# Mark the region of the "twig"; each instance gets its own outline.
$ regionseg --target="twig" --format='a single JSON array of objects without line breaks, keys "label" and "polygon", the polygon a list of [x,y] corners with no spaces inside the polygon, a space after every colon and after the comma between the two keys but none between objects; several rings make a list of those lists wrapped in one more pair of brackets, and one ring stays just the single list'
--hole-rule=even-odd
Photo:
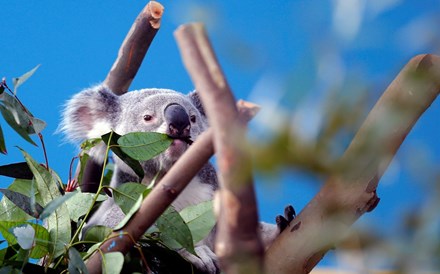
[{"label": "twig", "polygon": [[[167,208],[194,177],[198,172],[208,161],[214,153],[213,142],[213,129],[209,129],[197,138],[197,139],[179,159],[162,179],[153,189],[143,202],[139,210],[124,227],[119,231],[115,231],[112,235],[120,236],[122,231],[124,236],[118,237],[113,237],[102,244],[100,249],[106,252],[111,252],[118,251],[123,253],[127,253],[133,245],[133,239],[137,241]],[[101,257],[99,253],[95,253],[87,262],[87,267],[90,273],[100,273],[101,267]],[[250,103],[239,104],[241,110],[241,118],[245,120],[250,120],[258,108],[257,106]],[[127,238],[129,234],[132,238]]]},{"label": "twig", "polygon": [[161,19],[164,8],[160,3],[154,1],[150,1],[141,12],[136,19],[121,46],[116,60],[106,78],[104,84],[117,95],[121,95],[127,92],[131,83],[140,67],[146,53],[151,43],[160,27]]},{"label": "twig", "polygon": [[440,92],[440,57],[432,55],[420,55],[413,58],[403,69],[387,89],[371,111],[347,150],[341,160],[342,172],[327,180],[326,184],[290,225],[277,239],[266,253],[266,267],[267,273],[309,273],[331,247],[335,245],[349,228],[361,215],[374,209],[379,200],[376,194],[376,190],[379,180],[395,154],[414,124],[435,99]]},{"label": "twig", "polygon": [[222,270],[228,273],[258,273],[262,271],[262,265],[263,248],[257,232],[258,222],[258,215],[252,179],[249,156],[244,148],[245,140],[245,127],[239,120],[234,98],[216,58],[207,36],[203,25],[198,23],[180,26],[174,33],[180,50],[183,61],[201,98],[212,127],[215,133],[213,140],[216,152],[219,171],[220,191],[220,200],[221,204],[217,226],[216,253],[219,259]]}]

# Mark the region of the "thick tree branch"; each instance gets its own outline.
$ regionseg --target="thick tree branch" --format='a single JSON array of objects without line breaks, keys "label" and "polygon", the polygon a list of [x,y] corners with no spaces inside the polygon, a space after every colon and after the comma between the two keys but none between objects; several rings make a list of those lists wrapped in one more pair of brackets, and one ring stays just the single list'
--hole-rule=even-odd
[{"label": "thick tree branch", "polygon": [[259,273],[262,269],[262,263],[263,248],[257,232],[258,216],[255,195],[252,180],[249,156],[244,148],[245,140],[245,127],[239,120],[234,98],[226,80],[222,72],[202,24],[190,24],[179,27],[174,33],[185,65],[200,95],[214,133],[214,146],[216,151],[219,170],[220,190],[220,211],[217,226],[216,253],[219,258],[222,270],[228,273]]},{"label": "thick tree branch", "polygon": [[329,249],[335,245],[354,222],[364,213],[373,210],[379,201],[375,191],[379,180],[395,154],[414,124],[435,99],[440,91],[440,57],[432,55],[421,55],[413,58],[403,69],[387,89],[371,111],[342,158],[340,172],[329,179],[320,191],[282,234],[278,238],[266,253],[266,267],[267,273],[309,273]]},{"label": "thick tree branch", "polygon": [[[173,166],[146,198],[138,211],[126,225],[122,230],[114,232],[112,236],[117,236],[119,237],[112,237],[101,245],[100,249],[105,253],[118,251],[126,254],[134,245],[132,239],[137,241],[145,232],[177,197],[205,164],[207,163],[214,153],[213,140],[213,130],[210,128],[201,135],[197,139]],[[249,121],[258,111],[259,107],[251,103],[240,101],[237,104],[240,114],[240,118],[244,121]],[[97,251],[87,262],[87,267],[90,273],[101,273],[101,255]],[[125,232],[131,236],[119,236],[121,232]]]},{"label": "thick tree branch", "polygon": [[164,8],[160,3],[154,1],[150,1],[141,12],[136,19],[121,46],[116,60],[106,78],[104,84],[112,90],[116,95],[121,95],[127,92],[131,83],[140,67],[146,53],[160,26],[160,23]]},{"label": "thick tree branch", "polygon": [[[119,50],[118,56],[103,83],[117,95],[121,95],[127,92],[131,83],[140,67],[142,62],[151,43],[160,27],[160,23],[164,8],[160,3],[154,1],[150,1],[139,14],[128,33]],[[86,164],[80,188],[81,187],[82,192],[90,192],[95,193],[98,189],[103,167],[103,163],[90,161]],[[80,169],[80,164],[78,164],[75,176],[77,179]]]}]

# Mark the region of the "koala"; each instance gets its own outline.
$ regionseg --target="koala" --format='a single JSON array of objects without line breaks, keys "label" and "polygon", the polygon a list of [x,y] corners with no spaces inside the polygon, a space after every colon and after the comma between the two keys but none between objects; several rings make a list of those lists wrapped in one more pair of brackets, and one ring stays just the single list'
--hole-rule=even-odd
[{"label": "koala", "polygon": [[[187,95],[168,89],[145,89],[129,92],[119,96],[114,95],[107,87],[101,84],[82,91],[74,96],[67,103],[64,110],[60,129],[70,141],[81,141],[92,138],[96,138],[112,130],[121,135],[133,132],[157,132],[166,134],[173,138],[173,142],[166,151],[150,160],[140,163],[145,173],[144,178],[139,178],[130,167],[115,155],[113,156],[115,165],[114,172],[110,185],[116,187],[127,182],[136,182],[149,184],[157,174],[165,174],[190,145],[185,141],[189,139],[194,141],[202,132],[208,128],[208,121],[199,98],[197,92],[192,92]],[[211,164],[207,163],[172,204],[174,208],[178,211],[190,205],[213,199],[215,191],[219,188],[215,169]],[[208,237],[196,245],[195,249],[198,257],[184,250],[178,252],[200,270],[209,273],[219,273],[216,255],[214,253],[214,230]],[[111,197],[104,202],[87,222],[85,230],[94,225],[115,226],[124,218],[124,214]],[[260,229],[264,243],[267,247],[280,232],[280,226],[261,223]],[[101,144],[90,151],[90,160],[100,164],[104,159],[105,145]]]}]

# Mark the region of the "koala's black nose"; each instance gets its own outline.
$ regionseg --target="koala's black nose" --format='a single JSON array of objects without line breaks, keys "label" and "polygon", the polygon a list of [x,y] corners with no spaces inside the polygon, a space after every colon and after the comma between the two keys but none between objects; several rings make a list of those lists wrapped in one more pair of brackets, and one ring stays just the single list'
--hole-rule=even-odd
[{"label": "koala's black nose", "polygon": [[175,103],[167,106],[164,111],[164,118],[168,125],[168,130],[169,130],[168,134],[172,137],[188,137],[190,133],[190,120],[188,115],[185,109],[180,105]]}]

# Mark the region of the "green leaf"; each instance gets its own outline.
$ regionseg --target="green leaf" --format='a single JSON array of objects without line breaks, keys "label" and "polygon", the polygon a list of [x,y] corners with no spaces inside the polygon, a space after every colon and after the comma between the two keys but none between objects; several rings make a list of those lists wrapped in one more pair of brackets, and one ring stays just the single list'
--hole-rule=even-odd
[{"label": "green leaf", "polygon": [[69,259],[68,270],[70,274],[78,273],[79,274],[83,273],[84,274],[88,274],[88,270],[80,254],[75,248],[71,247],[70,249],[69,247]]},{"label": "green leaf", "polygon": [[7,123],[17,131],[15,127],[19,127],[23,131],[28,134],[32,134],[39,133],[46,127],[46,123],[40,119],[34,117],[28,109],[23,105],[19,102],[17,98],[6,93],[2,97],[3,106],[1,105],[4,109],[2,112]]},{"label": "green leaf", "polygon": [[114,231],[122,229],[125,225],[130,219],[139,209],[141,206],[143,199],[143,194],[142,196],[140,195],[137,200],[136,202],[130,209],[125,216],[123,220],[121,220],[121,222],[113,228]]},{"label": "green leaf", "polygon": [[129,133],[119,138],[118,143],[121,147],[121,150],[134,159],[141,161],[146,161],[158,155],[166,150],[171,144],[173,140],[165,134],[158,133],[152,132],[132,132],[134,133]]},{"label": "green leaf", "polygon": [[33,175],[26,162],[19,162],[21,163],[16,163],[0,166],[0,175],[1,175],[14,178],[23,179],[29,179],[29,180],[33,178]]},{"label": "green leaf", "polygon": [[133,159],[122,150],[121,149],[118,144],[119,140],[122,137],[115,132],[111,132],[101,136],[101,137],[104,142],[108,145],[109,145],[111,150],[125,163],[137,174],[139,178],[143,178],[144,174],[143,168],[142,167],[139,162],[134,159]]},{"label": "green leaf", "polygon": [[81,155],[79,157],[80,165],[80,169],[77,180],[79,186],[83,185],[82,184],[83,176],[84,172],[87,162],[89,159],[89,154],[85,153],[81,153]]},{"label": "green leaf", "polygon": [[45,219],[51,215],[53,213],[69,199],[73,197],[76,193],[68,192],[63,195],[56,198],[47,204],[40,216],[40,219],[44,220]]},{"label": "green leaf", "polygon": [[[72,221],[77,222],[78,222],[79,218],[83,216],[88,212],[92,205],[94,198],[96,194],[92,193],[84,193],[77,191],[79,192],[70,192],[74,194],[72,198],[67,200],[66,203],[69,212],[69,216]],[[98,201],[106,200],[106,196],[102,195],[99,195]]]},{"label": "green leaf", "polygon": [[124,257],[122,253],[120,252],[110,252],[104,254],[102,260],[102,269],[104,274],[118,274],[121,272],[123,265],[124,261]]},{"label": "green leaf", "polygon": [[0,124],[0,153],[5,154],[7,154],[7,152],[4,136],[1,126]]},{"label": "green leaf", "polygon": [[39,64],[31,70],[27,72],[21,76],[19,77],[13,78],[14,92],[14,94],[16,94],[17,88],[20,86],[27,80],[31,77],[40,66],[40,64]]},{"label": "green leaf", "polygon": [[101,242],[103,241],[109,236],[112,231],[112,229],[108,227],[104,226],[93,226],[87,230],[84,236],[84,241],[97,242]]},{"label": "green leaf", "polygon": [[212,200],[210,201],[203,202],[196,205],[189,206],[185,208],[179,212],[182,218],[188,226],[191,232],[193,238],[193,242],[196,243],[200,241],[206,237],[210,233],[216,222],[216,219],[213,210],[213,204]]},{"label": "green leaf", "polygon": [[93,245],[87,250],[86,255],[89,256],[95,252],[102,244],[102,242],[98,242],[100,243],[97,243]]},{"label": "green leaf", "polygon": [[9,245],[13,245],[19,243],[15,234],[19,232],[13,229],[31,226],[35,232],[34,240],[34,244],[30,253],[30,258],[38,259],[48,254],[50,246],[49,241],[50,236],[48,231],[42,226],[37,224],[24,222],[16,222],[0,221],[0,232],[4,238],[8,241]]},{"label": "green leaf", "polygon": [[[6,122],[10,125],[12,129],[18,133],[21,137],[30,143],[36,146],[38,145],[29,137],[29,135],[24,127],[19,124],[15,118],[13,113],[3,105],[0,104],[0,111],[2,114]],[[8,95],[6,92],[4,95]]]},{"label": "green leaf", "polygon": [[31,198],[23,194],[7,189],[0,189],[0,193],[1,191],[9,200],[26,213],[31,216],[35,218],[39,218],[40,214],[44,211],[43,207],[37,203],[35,203],[35,199],[31,199]]},{"label": "green leaf", "polygon": [[35,238],[35,229],[29,224],[25,224],[27,225],[16,227],[12,229],[11,229],[13,234],[16,238],[19,245],[22,249],[27,250],[31,249],[33,247]]},{"label": "green leaf", "polygon": [[[25,221],[34,218],[27,214],[8,199],[8,198],[4,196],[0,202],[0,220],[9,221]],[[13,183],[9,185],[8,189],[22,194],[35,199],[35,203],[41,204],[41,199],[39,193],[35,191],[35,186],[31,180],[16,179]]]},{"label": "green leaf", "polygon": [[[68,244],[71,238],[71,227],[70,223],[69,212],[66,205],[64,204],[56,209],[54,214],[53,214],[46,219],[47,229],[50,234],[50,240],[53,245],[53,249],[50,254],[49,261],[64,253],[66,244]],[[52,175],[52,173],[36,162],[23,150],[21,150],[29,167],[34,175],[36,186],[41,198],[43,206],[48,205],[53,200],[61,196],[58,185],[59,183],[56,178],[56,174]]]},{"label": "green leaf", "polygon": [[160,237],[164,244],[171,248],[177,248],[182,247],[191,253],[195,255],[194,245],[190,230],[178,212],[174,208],[170,207],[158,218],[156,225],[160,231]]},{"label": "green leaf", "polygon": [[97,145],[101,143],[102,139],[100,138],[91,138],[93,139],[88,139],[83,142],[80,146],[81,150],[89,150]]},{"label": "green leaf", "polygon": [[148,188],[144,185],[139,183],[125,183],[117,187],[115,191],[113,191],[113,195],[115,203],[119,206],[124,213],[125,214],[127,214],[137,201],[139,197]]},{"label": "green leaf", "polygon": [[36,133],[40,133],[46,128],[47,124],[46,122],[40,119],[33,117],[31,117],[32,127],[30,127],[34,130],[29,132],[31,133],[29,134]]}]

